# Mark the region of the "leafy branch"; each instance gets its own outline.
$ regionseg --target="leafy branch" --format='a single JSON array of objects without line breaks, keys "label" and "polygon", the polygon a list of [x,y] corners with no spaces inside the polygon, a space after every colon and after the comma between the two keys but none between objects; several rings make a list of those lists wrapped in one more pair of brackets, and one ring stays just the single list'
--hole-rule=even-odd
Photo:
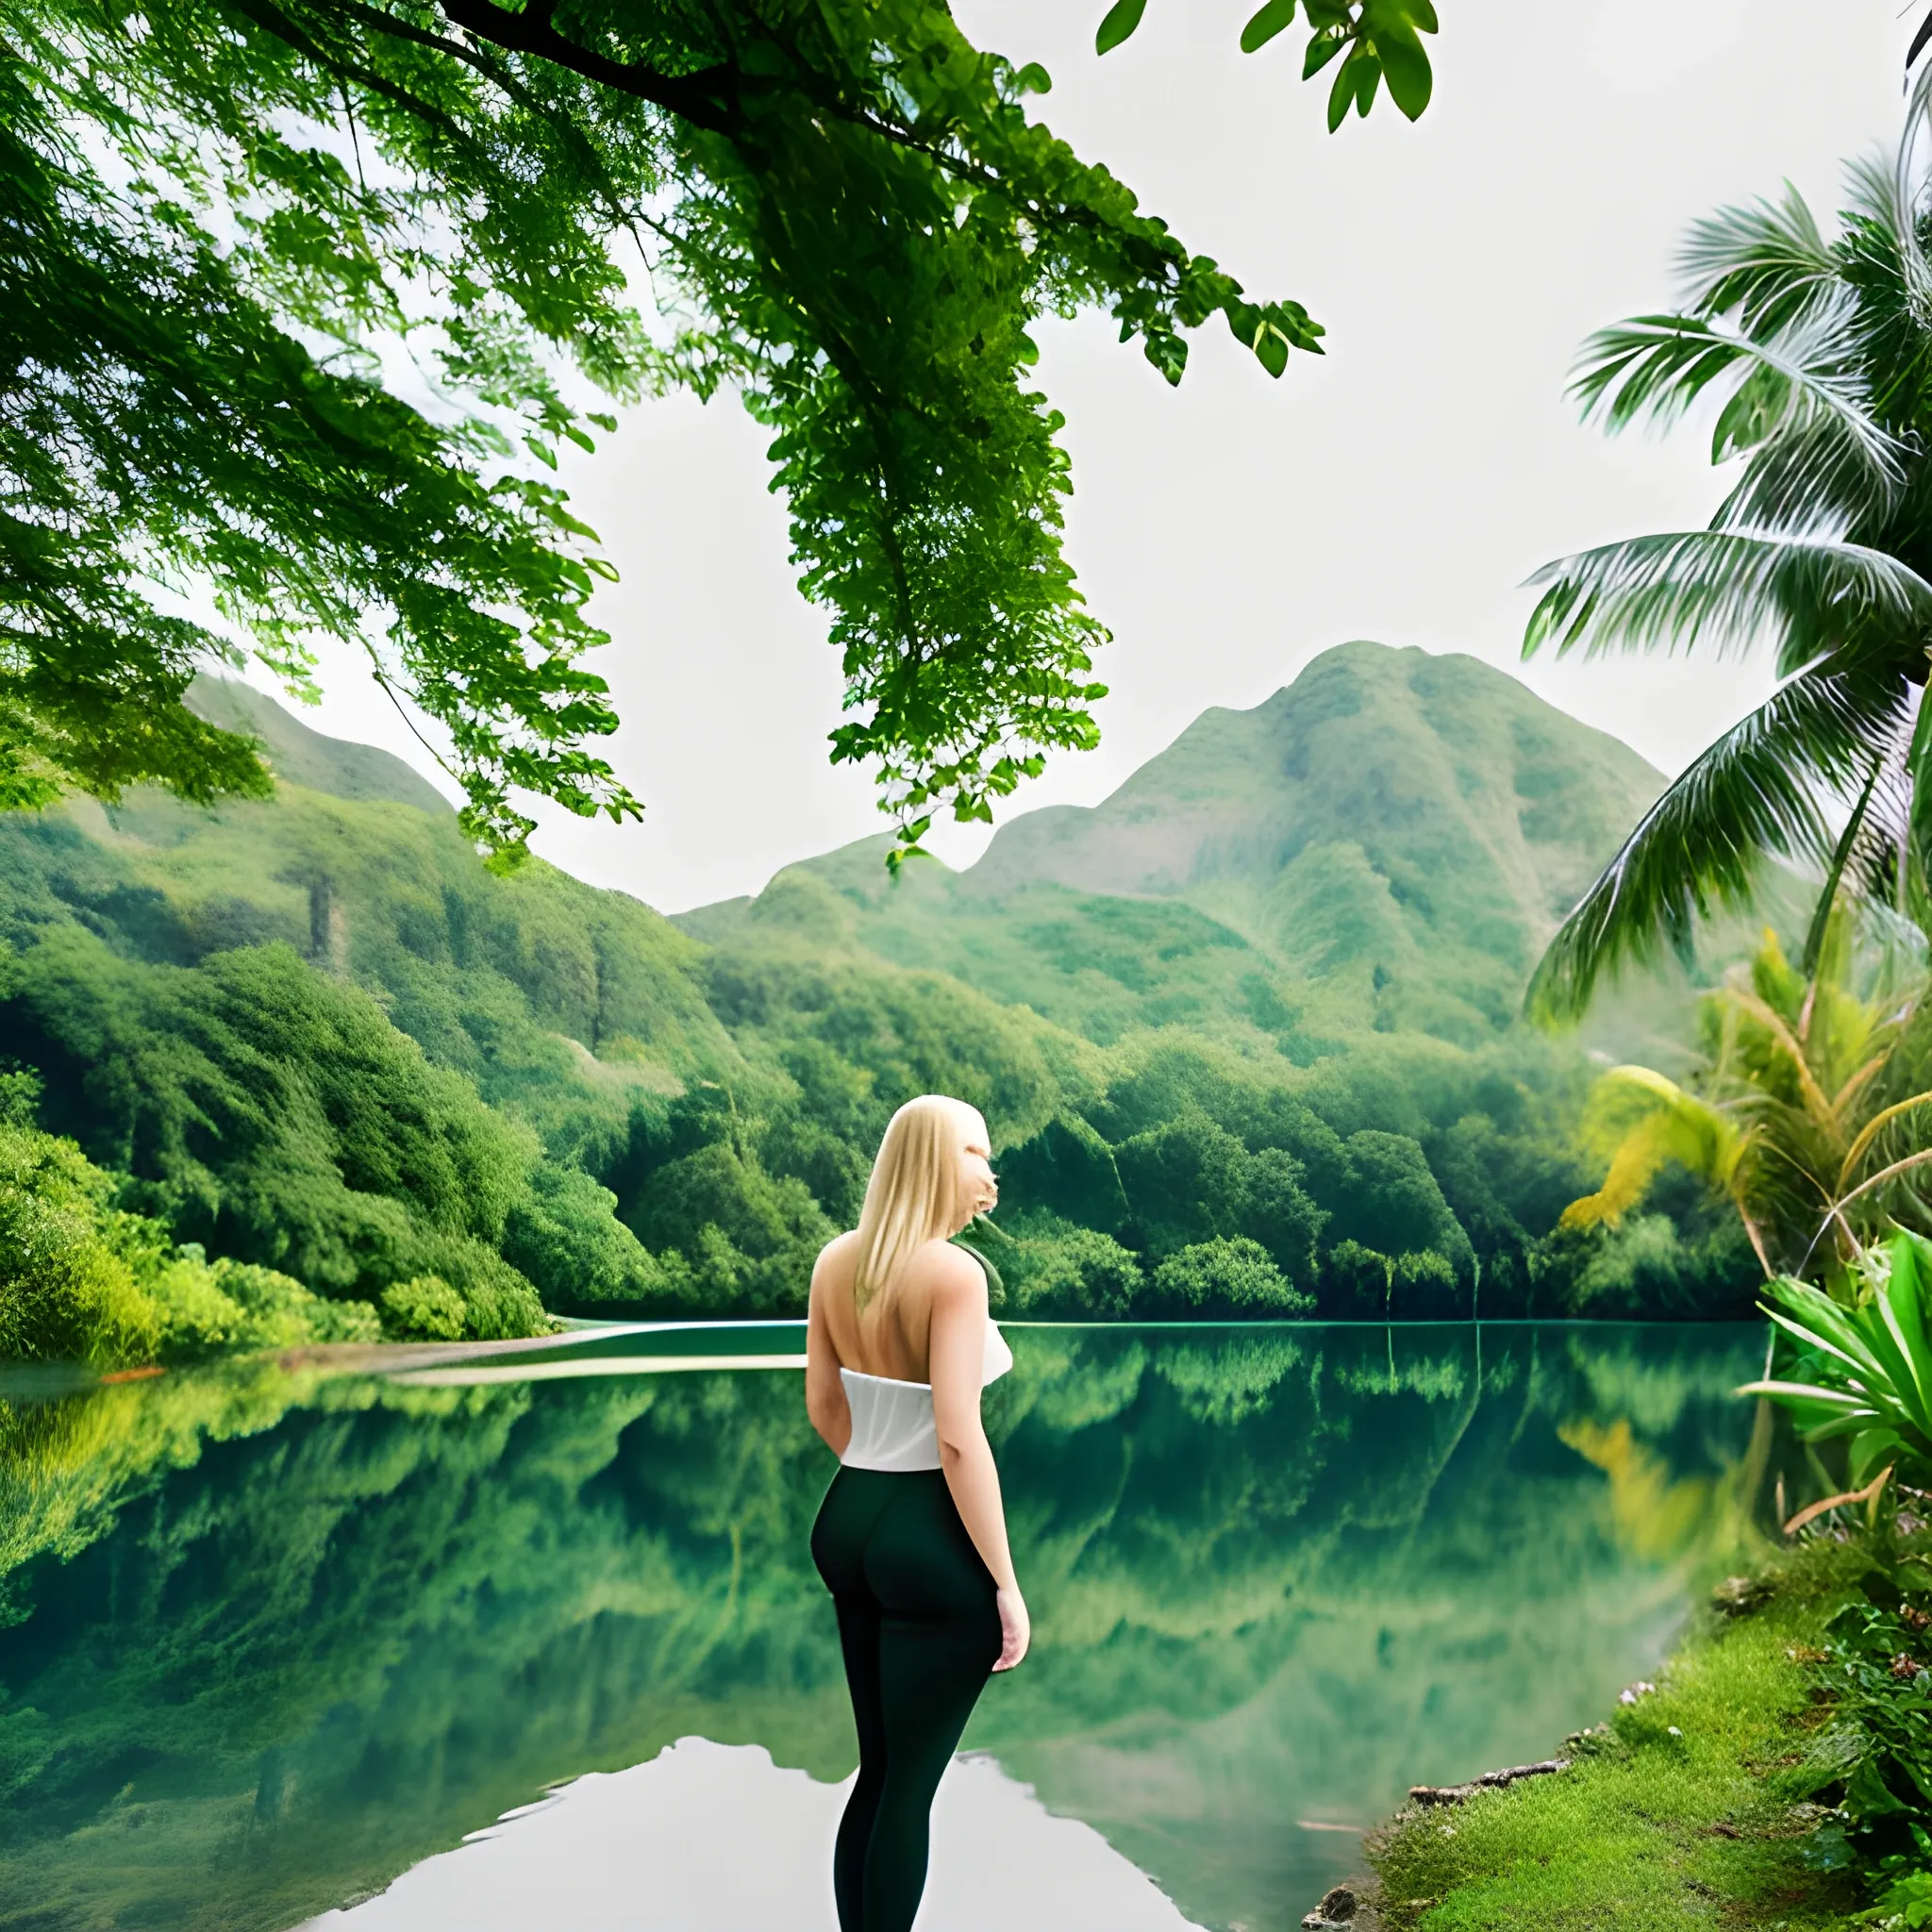
[{"label": "leafy branch", "polygon": [[[1434,74],[1420,36],[1439,31],[1432,0],[1299,0],[1310,30],[1304,56],[1304,82],[1341,59],[1331,83],[1326,113],[1329,132],[1337,131],[1352,106],[1359,116],[1367,116],[1384,79],[1396,107],[1411,122],[1421,117],[1431,98]],[[1287,29],[1297,16],[1297,0],[1265,0],[1241,29],[1240,43],[1242,53],[1255,54]],[[1103,56],[1125,42],[1141,25],[1148,0],[1114,0],[1096,31],[1095,51]]]}]

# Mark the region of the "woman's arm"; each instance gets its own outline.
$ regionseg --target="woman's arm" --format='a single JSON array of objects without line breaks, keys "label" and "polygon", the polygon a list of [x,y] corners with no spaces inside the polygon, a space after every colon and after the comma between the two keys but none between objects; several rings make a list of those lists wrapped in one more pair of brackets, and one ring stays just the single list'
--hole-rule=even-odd
[{"label": "woman's arm", "polygon": [[824,1307],[827,1249],[822,1252],[812,1273],[808,1307],[806,1390],[807,1409],[812,1426],[837,1456],[842,1456],[852,1435],[850,1411]]},{"label": "woman's arm", "polygon": [[997,1587],[1004,1642],[995,1670],[1009,1669],[1024,1657],[1030,1640],[1030,1624],[1013,1569],[998,1474],[983,1427],[981,1403],[988,1304],[985,1274],[971,1257],[944,1243],[934,1242],[912,1265],[930,1272],[929,1370],[942,1469],[959,1518]]}]

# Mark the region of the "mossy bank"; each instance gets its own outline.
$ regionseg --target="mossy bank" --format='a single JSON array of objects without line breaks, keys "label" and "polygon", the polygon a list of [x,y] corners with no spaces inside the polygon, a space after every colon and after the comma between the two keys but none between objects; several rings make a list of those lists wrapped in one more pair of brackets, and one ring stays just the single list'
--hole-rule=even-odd
[{"label": "mossy bank", "polygon": [[1919,1882],[1932,1796],[1913,1777],[1932,1751],[1932,1650],[1913,1608],[1874,1607],[1865,1591],[1887,1598],[1884,1577],[1860,1545],[1822,1539],[1780,1556],[1756,1590],[1701,1615],[1658,1679],[1595,1730],[1570,1740],[1571,1770],[1477,1794],[1456,1806],[1408,1807],[1368,1841],[1385,1932],[1685,1932],[1693,1927],[1757,1928],[1776,1932],[1857,1925],[1914,1927],[1932,1923],[1932,1882]]}]

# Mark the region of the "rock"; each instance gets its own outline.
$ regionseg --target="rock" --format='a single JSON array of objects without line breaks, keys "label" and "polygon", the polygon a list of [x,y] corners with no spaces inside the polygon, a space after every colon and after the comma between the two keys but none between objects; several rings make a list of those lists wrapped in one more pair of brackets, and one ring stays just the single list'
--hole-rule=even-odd
[{"label": "rock", "polygon": [[1304,1932],[1338,1932],[1338,1928],[1349,1928],[1349,1932],[1354,1932],[1357,1901],[1352,1890],[1343,1885],[1338,1885],[1325,1893],[1316,1909],[1304,1917],[1301,1923]]},{"label": "rock", "polygon": [[1748,1614],[1762,1606],[1774,1593],[1771,1584],[1763,1579],[1735,1575],[1727,1578],[1714,1589],[1711,1599],[1713,1607],[1724,1615],[1735,1617]]},{"label": "rock", "polygon": [[1571,1759],[1562,1757],[1487,1773],[1463,1784],[1444,1787],[1419,1786],[1410,1788],[1408,1797],[1411,1804],[1425,1807],[1458,1803],[1481,1790],[1502,1788],[1526,1778],[1561,1773],[1570,1769]]},{"label": "rock", "polygon": [[1585,1729],[1568,1734],[1563,1741],[1564,1752],[1570,1756],[1591,1755],[1603,1749],[1613,1735],[1611,1727],[1607,1723],[1600,1723]]}]

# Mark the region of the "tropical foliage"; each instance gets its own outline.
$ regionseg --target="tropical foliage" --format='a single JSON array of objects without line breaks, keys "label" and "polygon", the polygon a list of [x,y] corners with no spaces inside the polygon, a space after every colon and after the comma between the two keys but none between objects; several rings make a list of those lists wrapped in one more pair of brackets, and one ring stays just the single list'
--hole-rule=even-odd
[{"label": "tropical foliage", "polygon": [[[1053,748],[1093,743],[1090,656],[1106,633],[1083,607],[1059,546],[1068,469],[1057,413],[1029,383],[1038,317],[1100,308],[1175,381],[1193,330],[1221,316],[1272,375],[1321,332],[1295,303],[1260,304],[1026,113],[1048,76],[976,51],[936,0],[854,7],[758,0],[716,8],[308,0],[231,8],[211,0],[156,0],[135,15],[74,0],[8,0],[0,86],[0,212],[14,238],[0,273],[0,804],[152,780],[196,800],[266,784],[251,747],[180,707],[195,663],[251,651],[296,693],[312,692],[320,641],[366,648],[378,679],[444,728],[472,835],[516,853],[530,824],[519,791],[620,817],[641,808],[591,747],[617,721],[585,652],[603,642],[587,600],[609,567],[544,470],[615,420],[584,405],[667,387],[735,388],[768,428],[805,594],[828,606],[851,715],[833,736],[833,758],[871,763],[908,838],[941,806],[980,818]],[[658,312],[636,308],[617,243],[638,248]]]},{"label": "tropical foliage", "polygon": [[1932,1097],[1922,1086],[1932,1067],[1921,1005],[1924,974],[1914,967],[1904,981],[1855,958],[1855,921],[1842,909],[1829,921],[1810,976],[1790,965],[1775,936],[1767,930],[1756,958],[1702,1002],[1702,1059],[1688,1088],[1647,1066],[1620,1065],[1598,1081],[1585,1114],[1584,1139],[1609,1165],[1601,1188],[1565,1209],[1564,1224],[1581,1227],[1621,1221],[1672,1163],[1699,1177],[1732,1201],[1767,1277],[1785,1271],[1824,1280],[1900,1219],[1932,1230],[1932,1207],[1924,1195],[1925,1131]]},{"label": "tropical foliage", "polygon": [[1827,1625],[1821,1693],[1831,1702],[1834,1723],[1826,1756],[1844,1790],[1840,1809],[1849,1852],[1871,1872],[1880,1895],[1871,1919],[1905,1931],[1927,1922],[1922,1907],[1932,1904],[1932,1889],[1909,1885],[1910,1874],[1932,1874],[1932,1662],[1924,1661],[1928,1617],[1924,1589],[1932,1580],[1932,1561],[1918,1565],[1917,1589],[1909,1597],[1880,1574],[1865,1578],[1866,1594],[1843,1606]]},{"label": "tropical foliage", "polygon": [[1852,1481],[1862,1485],[1882,1469],[1895,1471],[1900,1480],[1932,1486],[1932,1241],[1903,1231],[1859,1257],[1851,1306],[1789,1275],[1770,1284],[1772,1321],[1799,1342],[1810,1380],[1770,1378],[1746,1385],[1740,1393],[1767,1395],[1794,1412],[1808,1442],[1845,1439]]},{"label": "tropical foliage", "polygon": [[1932,613],[1932,226],[1926,136],[1932,122],[1932,71],[1918,81],[1896,151],[1855,164],[1838,230],[1827,235],[1797,192],[1721,212],[1693,227],[1682,255],[1683,306],[1604,329],[1586,345],[1574,391],[1608,429],[1676,422],[1697,404],[1719,399],[1711,458],[1739,468],[1709,528],[1622,540],[1546,565],[1524,651],[1771,650],[1781,679],[1775,693],[1696,758],[1652,807],[1557,932],[1532,983],[1531,1004],[1548,1015],[1577,1013],[1607,971],[1690,945],[1699,919],[1746,903],[1768,860],[1798,860],[1825,873],[1822,920],[1840,884],[1924,920],[1932,798],[1923,690]]}]

